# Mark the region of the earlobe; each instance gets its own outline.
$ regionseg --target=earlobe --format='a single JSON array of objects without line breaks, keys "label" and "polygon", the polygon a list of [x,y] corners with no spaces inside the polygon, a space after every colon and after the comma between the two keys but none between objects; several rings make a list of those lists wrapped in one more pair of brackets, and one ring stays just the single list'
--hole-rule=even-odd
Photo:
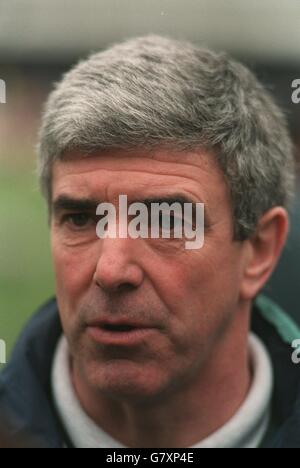
[{"label": "earlobe", "polygon": [[241,287],[241,298],[244,300],[253,300],[269,279],[277,264],[287,239],[289,228],[289,220],[287,211],[281,207],[274,207],[264,214],[260,219],[255,232],[250,239],[245,242],[250,243],[251,253],[245,267],[243,280]]}]

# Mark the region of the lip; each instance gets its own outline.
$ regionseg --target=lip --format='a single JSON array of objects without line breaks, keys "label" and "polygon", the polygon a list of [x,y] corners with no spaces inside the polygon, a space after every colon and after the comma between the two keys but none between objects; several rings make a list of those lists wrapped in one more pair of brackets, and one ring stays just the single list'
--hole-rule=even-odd
[{"label": "lip", "polygon": [[[119,346],[132,346],[140,344],[144,341],[155,331],[154,327],[142,325],[135,322],[123,321],[111,321],[98,321],[87,324],[87,332],[91,338],[99,344]],[[110,327],[131,327],[131,330],[117,331],[119,330],[113,331]]]},{"label": "lip", "polygon": [[139,321],[130,320],[125,318],[121,319],[122,318],[118,319],[114,318],[116,319],[99,319],[92,321],[88,322],[89,327],[90,326],[102,327],[111,326],[128,326],[134,328],[153,328],[152,326],[146,323],[138,322]]}]

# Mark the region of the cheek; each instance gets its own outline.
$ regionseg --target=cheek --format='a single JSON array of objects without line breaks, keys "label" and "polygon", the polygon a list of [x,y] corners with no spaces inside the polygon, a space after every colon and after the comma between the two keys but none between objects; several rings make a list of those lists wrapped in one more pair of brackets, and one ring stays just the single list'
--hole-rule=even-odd
[{"label": "cheek", "polygon": [[222,334],[233,318],[235,313],[238,308],[239,298],[239,290],[240,280],[238,262],[233,252],[227,251],[217,253],[204,259],[198,269],[194,269],[193,276],[190,285],[190,295],[193,295],[194,301],[192,305],[194,314],[192,317],[194,329],[204,342],[206,338],[211,346]]},{"label": "cheek", "polygon": [[214,336],[228,319],[236,308],[238,300],[239,282],[239,271],[235,264],[233,253],[229,248],[227,252],[223,248],[221,252],[214,252],[210,249],[204,249],[196,253],[188,254],[169,263],[160,269],[160,275],[157,282],[158,287],[162,295],[164,294],[164,300],[172,314],[173,329],[177,335],[182,334],[182,338],[190,337],[191,341],[205,343],[210,336]]},{"label": "cheek", "polygon": [[92,281],[95,269],[91,259],[96,258],[91,249],[87,250],[87,248],[82,249],[78,248],[74,249],[67,247],[55,242],[55,238],[52,241],[52,254],[56,279],[56,291],[59,302],[63,302],[65,304],[74,305],[83,292],[89,287]]}]

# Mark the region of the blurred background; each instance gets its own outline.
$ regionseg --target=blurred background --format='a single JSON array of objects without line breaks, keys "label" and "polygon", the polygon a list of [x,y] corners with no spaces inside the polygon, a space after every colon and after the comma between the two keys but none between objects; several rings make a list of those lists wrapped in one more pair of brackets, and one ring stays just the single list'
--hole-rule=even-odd
[{"label": "blurred background", "polygon": [[[6,340],[8,355],[19,332],[28,318],[38,306],[54,293],[54,283],[52,273],[46,210],[38,190],[35,173],[35,143],[42,105],[54,82],[77,61],[92,51],[98,51],[112,43],[129,37],[150,33],[158,33],[181,39],[188,39],[200,45],[206,45],[217,50],[225,50],[249,66],[268,87],[286,113],[295,144],[300,155],[300,105],[292,104],[292,81],[300,77],[300,0],[253,0],[249,2],[239,0],[0,0],[0,78],[6,82],[6,104],[0,104],[0,339]],[[292,214],[290,238],[281,261],[266,291],[300,322],[299,296],[300,280],[300,185]]]}]

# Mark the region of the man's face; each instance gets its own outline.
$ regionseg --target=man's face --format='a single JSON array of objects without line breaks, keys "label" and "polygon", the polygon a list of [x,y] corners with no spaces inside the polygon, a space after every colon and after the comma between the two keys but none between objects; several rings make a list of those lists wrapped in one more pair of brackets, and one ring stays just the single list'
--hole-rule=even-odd
[{"label": "man's face", "polygon": [[[74,367],[86,385],[116,399],[150,400],[164,395],[195,379],[238,307],[240,286],[242,279],[242,243],[233,242],[233,224],[229,193],[225,180],[212,155],[207,152],[181,153],[164,150],[145,152],[136,150],[135,152],[106,152],[80,159],[80,154],[70,154],[64,161],[56,162],[53,169],[51,238],[56,277],[58,303],[64,330],[70,346]],[[147,239],[115,238],[99,239],[96,234],[97,217],[94,209],[88,210],[76,201],[111,202],[118,209],[119,195],[128,195],[128,203],[154,198],[165,199],[180,194],[195,203],[203,202],[205,206],[205,244],[200,250],[186,250],[185,239]],[[131,339],[114,339],[114,331],[101,330],[105,323],[125,322],[134,323],[145,330]]]}]

